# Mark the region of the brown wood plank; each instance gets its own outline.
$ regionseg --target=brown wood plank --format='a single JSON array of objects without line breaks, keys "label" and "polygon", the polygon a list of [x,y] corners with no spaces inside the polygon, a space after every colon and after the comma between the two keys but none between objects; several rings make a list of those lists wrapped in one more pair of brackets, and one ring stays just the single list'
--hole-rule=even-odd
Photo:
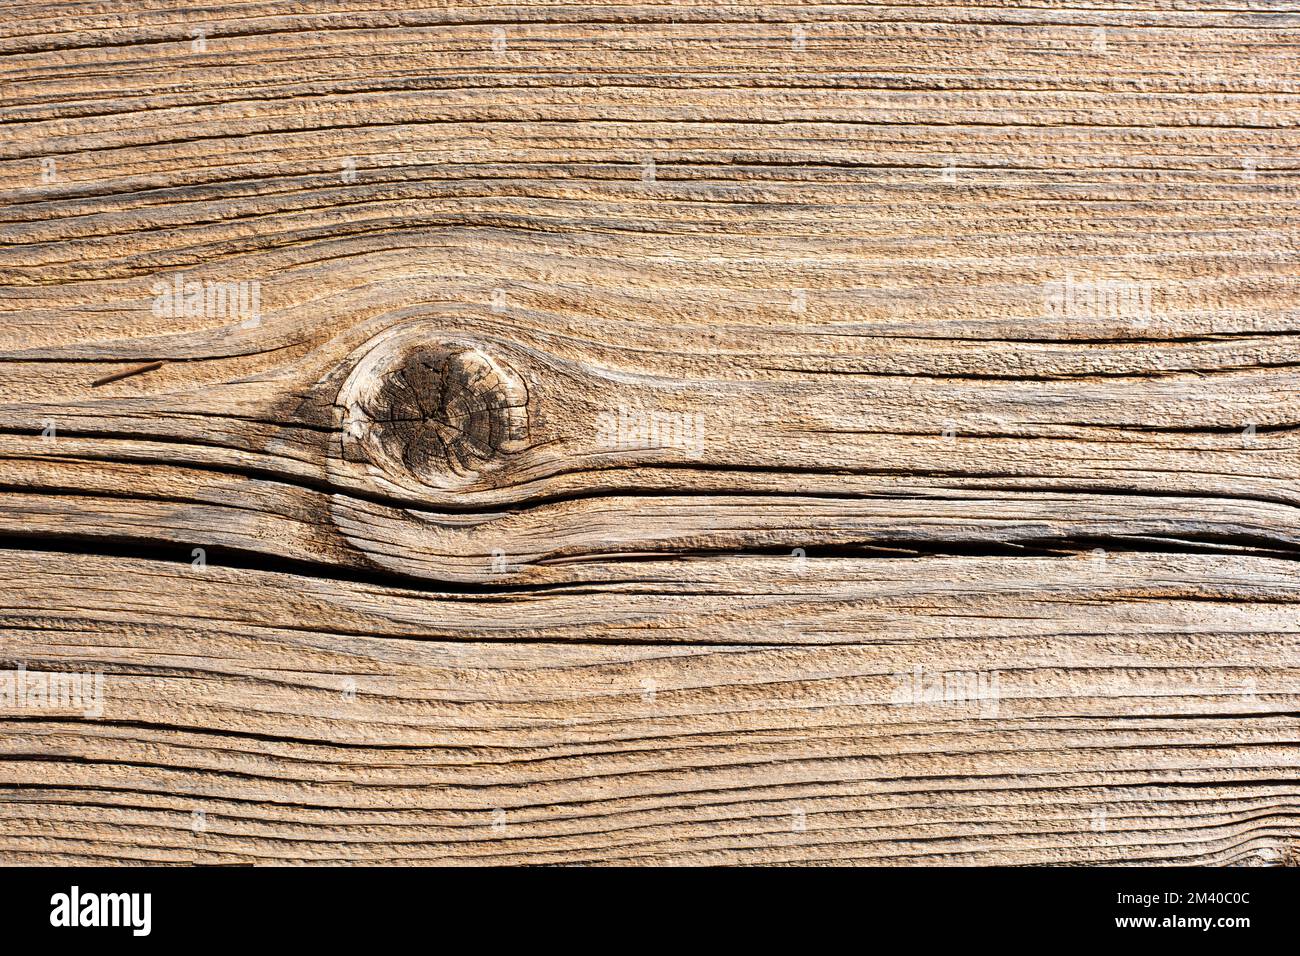
[{"label": "brown wood plank", "polygon": [[817,862],[848,858],[873,863],[1279,862],[1293,826],[1300,668],[1300,580],[1291,561],[1196,556],[1112,558],[1092,576],[1071,559],[829,560],[812,576],[779,558],[649,562],[640,581],[540,593],[458,595],[183,563],[16,551],[3,554],[5,633],[35,673],[93,668],[104,673],[103,712],[94,720],[67,711],[6,716],[4,776],[2,858],[398,862]]},{"label": "brown wood plank", "polygon": [[1286,863],[1298,860],[1300,335],[1300,10],[1282,3],[790,4],[521,4],[248,0],[185,12],[168,3],[13,3],[0,25],[0,663],[29,675],[103,675],[102,714],[0,698],[0,862],[889,863]]}]

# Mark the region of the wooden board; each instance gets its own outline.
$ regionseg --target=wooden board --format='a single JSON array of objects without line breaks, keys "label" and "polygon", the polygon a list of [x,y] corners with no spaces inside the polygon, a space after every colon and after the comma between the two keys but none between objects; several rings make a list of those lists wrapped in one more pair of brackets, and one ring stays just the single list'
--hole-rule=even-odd
[{"label": "wooden board", "polygon": [[1283,3],[803,4],[442,4],[259,0],[206,7],[111,2],[13,3],[0,32],[0,581],[0,863],[68,863],[1297,864],[1300,852],[1300,9]]}]

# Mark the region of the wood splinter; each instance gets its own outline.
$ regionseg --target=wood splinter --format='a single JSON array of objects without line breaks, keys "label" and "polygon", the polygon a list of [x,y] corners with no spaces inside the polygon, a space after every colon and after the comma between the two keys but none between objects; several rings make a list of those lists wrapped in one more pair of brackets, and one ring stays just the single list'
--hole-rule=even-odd
[{"label": "wood splinter", "polygon": [[100,378],[91,383],[91,387],[97,387],[137,375],[160,369],[165,364],[161,361],[157,361],[108,375]]}]

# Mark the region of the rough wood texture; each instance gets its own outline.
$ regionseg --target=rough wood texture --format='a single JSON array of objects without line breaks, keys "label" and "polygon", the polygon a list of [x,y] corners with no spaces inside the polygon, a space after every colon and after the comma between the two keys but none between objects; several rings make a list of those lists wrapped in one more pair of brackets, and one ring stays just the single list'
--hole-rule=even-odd
[{"label": "rough wood texture", "polygon": [[266,0],[184,9],[115,1],[11,4],[0,24],[0,655],[28,681],[103,672],[102,711],[11,696],[0,701],[0,862],[887,863],[1293,863],[1300,860],[1300,188],[1300,7],[1271,2],[996,5],[438,5]]}]

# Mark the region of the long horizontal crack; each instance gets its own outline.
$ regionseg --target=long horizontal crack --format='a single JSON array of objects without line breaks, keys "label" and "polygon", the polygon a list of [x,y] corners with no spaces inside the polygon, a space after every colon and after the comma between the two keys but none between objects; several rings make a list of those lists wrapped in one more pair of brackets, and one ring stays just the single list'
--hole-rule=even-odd
[{"label": "long horizontal crack", "polygon": [[[1274,542],[1246,535],[1206,535],[1184,538],[1137,536],[1071,536],[1026,538],[1023,542],[872,540],[846,544],[802,546],[809,562],[822,558],[888,561],[959,557],[1019,558],[1072,560],[1099,548],[1113,554],[1222,555],[1226,552],[1300,562],[1300,548],[1289,550],[1273,546]],[[351,567],[329,562],[292,559],[247,549],[204,545],[207,565],[274,575],[289,575],[401,590],[434,596],[480,596],[488,600],[514,594],[572,594],[595,593],[624,585],[663,584],[652,579],[632,577],[581,583],[490,583],[435,581],[374,567]],[[32,534],[11,531],[0,535],[0,550],[127,559],[181,566],[190,564],[189,547],[145,537]],[[678,549],[623,557],[596,553],[583,557],[589,561],[605,561],[634,568],[639,563],[680,559],[789,557],[792,550],[781,545],[749,548]]]}]

